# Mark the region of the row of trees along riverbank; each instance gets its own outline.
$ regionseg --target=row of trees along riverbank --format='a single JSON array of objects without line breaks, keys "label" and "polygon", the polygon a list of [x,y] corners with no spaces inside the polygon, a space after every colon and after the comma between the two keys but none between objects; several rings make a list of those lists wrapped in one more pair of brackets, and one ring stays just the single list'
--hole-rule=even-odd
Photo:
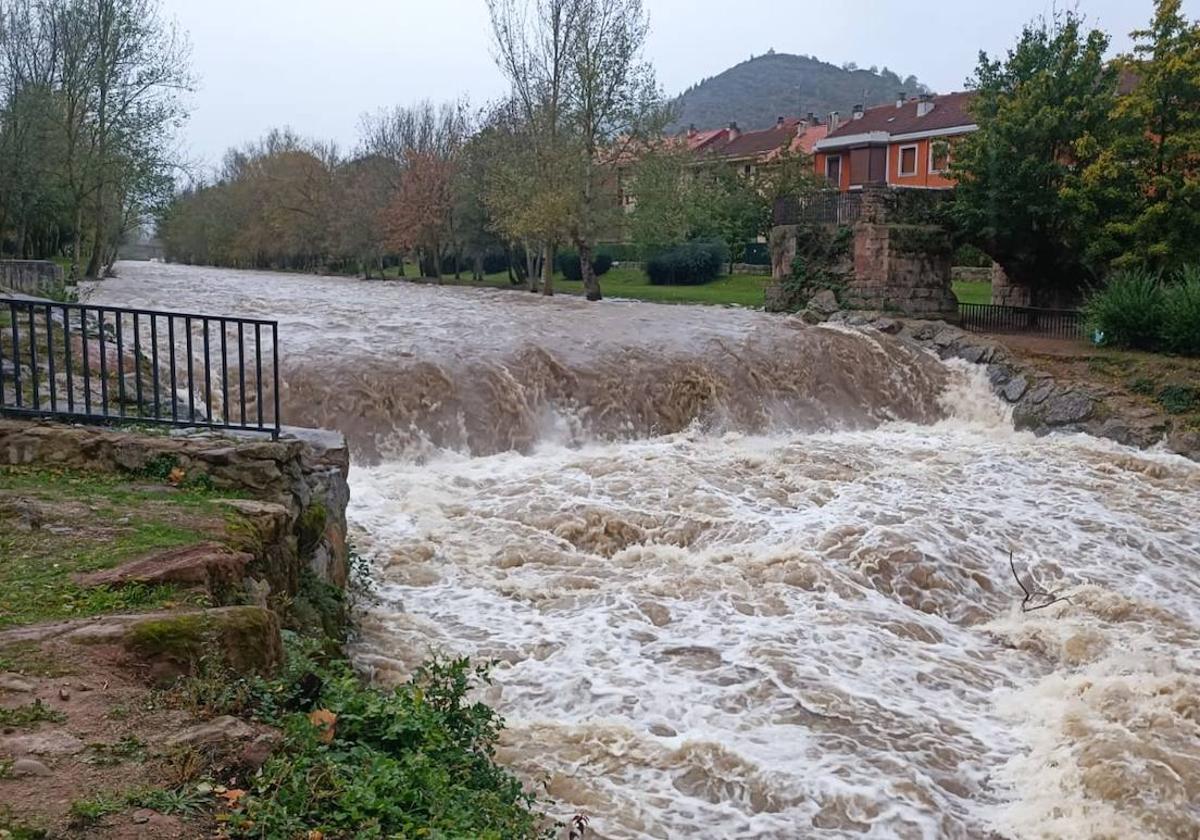
[{"label": "row of trees along riverbank", "polygon": [[160,230],[169,257],[177,261],[238,267],[392,274],[399,260],[412,259],[425,277],[469,269],[475,278],[510,268],[514,280],[552,294],[557,252],[576,254],[586,296],[600,298],[600,281],[594,269],[598,243],[630,240],[618,258],[636,260],[687,241],[720,239],[729,247],[731,261],[740,261],[744,245],[769,231],[773,197],[811,180],[811,161],[799,155],[753,183],[725,166],[690,175],[688,154],[662,138],[671,114],[643,52],[648,23],[640,0],[490,0],[489,5],[498,68],[510,83],[510,95],[477,111],[462,102],[397,107],[365,116],[357,149],[347,156],[333,146],[282,131],[228,155],[216,179],[185,190],[162,216]]},{"label": "row of trees along riverbank", "polygon": [[0,254],[34,259],[69,255],[76,270],[97,277],[114,262],[120,241],[151,213],[164,207],[172,195],[177,164],[175,134],[186,117],[183,96],[192,85],[187,40],[161,18],[156,0],[9,0],[0,3]]}]

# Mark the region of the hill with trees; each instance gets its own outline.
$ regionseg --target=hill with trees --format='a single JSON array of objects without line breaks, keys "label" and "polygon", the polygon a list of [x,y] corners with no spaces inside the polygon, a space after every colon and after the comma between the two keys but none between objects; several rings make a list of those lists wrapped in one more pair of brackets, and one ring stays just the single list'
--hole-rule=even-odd
[{"label": "hill with trees", "polygon": [[676,101],[676,118],[671,128],[678,131],[694,124],[697,128],[715,128],[735,121],[744,130],[762,129],[774,124],[778,116],[814,113],[823,116],[834,110],[847,117],[855,104],[875,105],[893,101],[901,89],[910,95],[930,91],[913,76],[903,77],[886,67],[862,69],[851,63],[839,67],[810,56],[776,53],[772,51],[737,65],[714,77],[703,80],[680,95]]}]

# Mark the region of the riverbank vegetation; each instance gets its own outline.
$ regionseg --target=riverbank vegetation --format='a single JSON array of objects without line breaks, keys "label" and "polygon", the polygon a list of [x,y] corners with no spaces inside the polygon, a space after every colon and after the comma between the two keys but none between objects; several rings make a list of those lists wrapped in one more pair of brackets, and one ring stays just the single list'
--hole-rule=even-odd
[{"label": "riverbank vegetation", "polygon": [[187,40],[160,14],[158,0],[14,0],[0,4],[0,254],[32,259],[70,256],[73,273],[99,277],[112,264],[123,239],[171,200],[178,157],[174,137],[186,114],[183,97],[192,85]]},{"label": "riverbank vegetation", "polygon": [[[763,306],[766,286],[770,283],[770,276],[763,274],[727,274],[705,284],[652,285],[643,268],[618,266],[603,274],[606,295],[615,298],[660,302],[729,305],[758,308]],[[407,280],[477,288],[492,288],[508,290],[529,290],[529,285],[504,272],[483,274],[476,278],[465,275],[459,278],[448,275],[436,280],[421,277],[419,272],[413,265],[407,265],[403,276],[399,274],[399,268],[389,269],[385,274],[386,280]],[[581,281],[568,278],[561,274],[556,274],[554,280],[556,292],[571,295],[584,295],[585,291]]]},{"label": "riverbank vegetation", "polygon": [[1103,286],[1089,297],[1086,308],[1089,326],[1103,342],[1119,347],[1176,353],[1181,355],[1200,356],[1200,267],[1192,265],[1163,276],[1143,269],[1126,269],[1113,274]]},{"label": "riverbank vegetation", "polygon": [[118,473],[40,465],[0,468],[0,726],[0,837],[103,836],[174,837],[433,837],[546,838],[554,827],[536,796],[494,758],[503,720],[476,697],[488,682],[489,664],[433,656],[395,688],[370,687],[354,670],[342,651],[345,594],[328,584],[301,581],[297,597],[271,596],[269,613],[256,580],[182,578],[179,583],[141,583],[105,574],[128,563],[190,549],[255,551],[276,561],[290,551],[287,533],[243,519],[243,512],[261,510],[240,492],[177,484],[158,466]]},{"label": "riverbank vegetation", "polygon": [[1013,283],[1031,288],[1036,306],[1075,305],[1086,288],[1100,284],[1114,271],[1129,267],[1166,275],[1187,264],[1200,262],[1200,241],[1194,234],[1200,220],[1200,24],[1182,16],[1180,0],[1157,0],[1150,27],[1133,33],[1134,50],[1111,61],[1105,58],[1110,41],[1108,33],[1087,27],[1081,15],[1067,11],[1028,25],[1006,58],[982,56],[970,85],[977,92],[972,108],[979,130],[954,142],[951,170],[958,183],[951,215],[960,235],[1000,263]]}]

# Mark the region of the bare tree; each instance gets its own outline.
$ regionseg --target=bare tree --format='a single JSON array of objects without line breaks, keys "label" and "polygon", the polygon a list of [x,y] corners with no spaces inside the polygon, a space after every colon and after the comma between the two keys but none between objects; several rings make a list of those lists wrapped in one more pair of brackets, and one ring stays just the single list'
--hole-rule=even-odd
[{"label": "bare tree", "polygon": [[185,38],[159,17],[157,0],[77,0],[68,11],[88,45],[87,78],[93,109],[88,124],[91,190],[94,194],[93,246],[86,274],[98,276],[106,261],[106,231],[114,208],[109,206],[115,194],[128,194],[155,182],[144,177],[147,169],[157,170],[173,129],[185,114],[179,94],[191,89],[192,81],[188,68],[189,48]]},{"label": "bare tree", "polygon": [[[470,134],[472,122],[467,101],[461,100],[435,105],[426,99],[411,106],[400,106],[364,116],[360,127],[364,155],[375,158],[383,164],[379,169],[387,177],[389,198],[384,202],[383,225],[388,243],[422,250],[424,258],[420,260],[421,270],[428,276],[440,277],[443,244],[456,240],[453,203],[447,200],[457,161]],[[431,201],[427,207],[410,206],[418,199]]]},{"label": "bare tree", "polygon": [[[504,188],[513,189],[521,181],[524,203],[547,206],[546,213],[523,213],[520,225],[509,225],[511,233],[542,242],[542,293],[553,295],[554,250],[570,229],[568,220],[549,206],[557,203],[547,197],[560,194],[567,175],[562,165],[569,140],[565,118],[584,0],[487,0],[493,29],[496,62],[510,83],[512,91],[509,112],[510,133],[523,143],[528,154],[510,156],[509,163],[525,168],[522,178],[511,170]],[[498,196],[497,205],[510,203],[515,197]],[[531,289],[537,291],[537,282],[530,276]],[[507,218],[501,213],[502,225]]]},{"label": "bare tree", "polygon": [[652,68],[642,58],[649,23],[640,0],[580,0],[577,17],[578,35],[572,40],[574,48],[569,90],[570,123],[579,138],[582,158],[579,211],[573,234],[578,251],[585,293],[589,300],[601,299],[600,286],[592,268],[593,248],[603,225],[606,210],[615,210],[613,163],[625,154],[622,147],[662,128],[664,111]]}]

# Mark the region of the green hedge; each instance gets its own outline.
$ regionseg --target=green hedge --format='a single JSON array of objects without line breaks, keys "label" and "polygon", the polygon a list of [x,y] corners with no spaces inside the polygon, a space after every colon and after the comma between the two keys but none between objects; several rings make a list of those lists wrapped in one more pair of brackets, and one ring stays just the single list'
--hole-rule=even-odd
[{"label": "green hedge", "polygon": [[685,243],[652,255],[645,261],[645,272],[651,285],[701,285],[709,282],[724,274],[729,262],[729,248],[721,241],[695,241]]},{"label": "green hedge", "polygon": [[[567,280],[578,282],[582,281],[582,268],[578,252],[573,250],[560,251],[556,259],[557,268]],[[594,255],[592,261],[592,268],[595,275],[599,277],[607,273],[612,267],[613,259],[610,255],[598,250]]]}]

